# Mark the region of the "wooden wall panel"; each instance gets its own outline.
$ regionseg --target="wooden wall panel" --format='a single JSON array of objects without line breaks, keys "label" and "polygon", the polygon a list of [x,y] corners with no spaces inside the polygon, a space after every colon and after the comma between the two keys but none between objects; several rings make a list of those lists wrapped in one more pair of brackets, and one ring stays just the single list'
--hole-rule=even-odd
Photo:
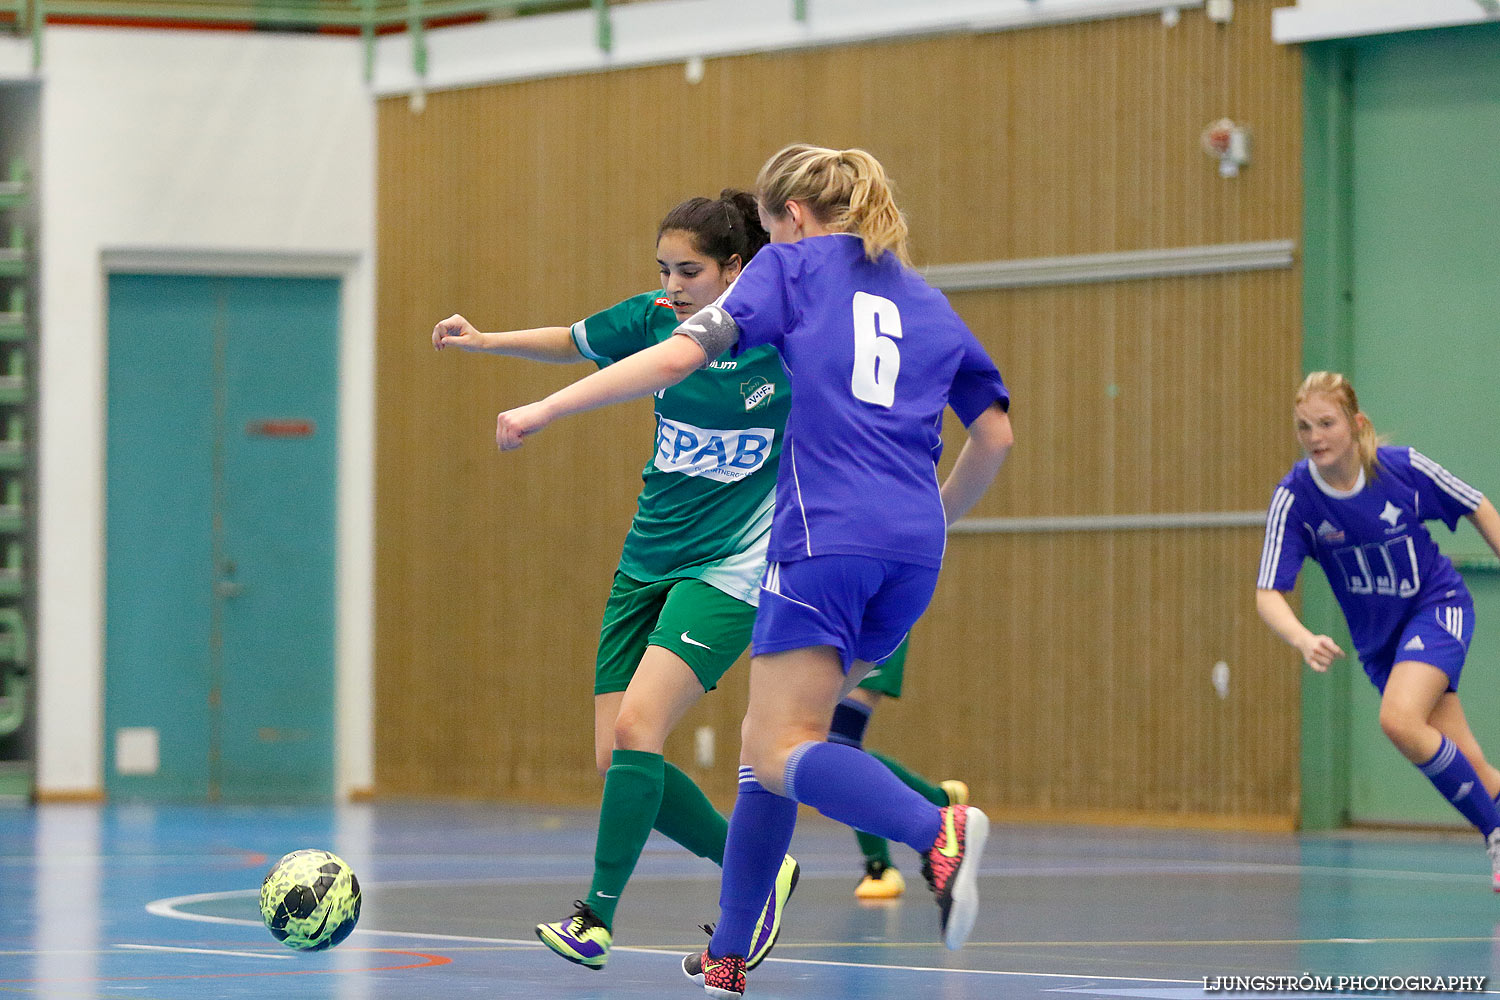
[{"label": "wooden wall panel", "polygon": [[[1139,812],[1231,816],[1272,825],[1295,808],[1296,741],[1284,739],[1287,699],[1296,692],[1296,670],[1252,615],[1225,613],[1252,607],[1243,566],[1259,553],[1259,533],[1241,528],[1198,532],[1087,533],[956,538],[950,550],[946,576],[927,619],[917,628],[909,673],[909,704],[893,706],[888,737],[877,727],[871,745],[885,746],[903,735],[898,719],[914,716],[918,705],[947,706],[960,723],[952,730],[921,726],[921,738],[905,740],[901,752],[910,764],[935,775],[961,771],[999,812],[1101,817]],[[1220,698],[1211,682],[1213,666],[1222,660],[1230,669],[1228,697]]]},{"label": "wooden wall panel", "polygon": [[[918,263],[947,263],[1300,238],[1300,65],[1297,51],[1270,43],[1270,0],[1242,0],[1228,26],[1188,10],[1174,29],[1154,17],[713,60],[696,87],[673,65],[431,94],[421,115],[394,97],[379,105],[377,780],[379,792],[592,801],[591,666],[597,623],[653,432],[645,402],[564,422],[512,456],[493,453],[493,416],[588,371],[430,350],[434,321],[459,310],[489,330],[569,322],[655,284],[655,223],[680,198],[751,182],[762,159],[790,140],[871,148],[890,168],[911,221]],[[1219,530],[954,537],[939,596],[915,636],[907,697],[877,714],[871,741],[936,776],[961,775],[1001,814],[1203,817],[1284,826],[1296,815],[1297,661],[1255,619],[1251,593],[1259,531]],[[1288,397],[1300,370],[1298,270],[955,294],[952,301],[994,354],[1015,394],[1016,453],[975,514],[990,517],[1258,509],[1293,456]],[[695,774],[724,802],[732,796],[743,669],[685,719],[668,752],[687,764],[694,727],[713,725],[721,749],[716,768]],[[1228,181],[1198,146],[1201,129],[1225,114],[1253,129],[1253,164]],[[1221,658],[1232,668],[1229,698],[1214,694],[1208,671]],[[955,711],[963,725],[934,739],[934,717]]]}]

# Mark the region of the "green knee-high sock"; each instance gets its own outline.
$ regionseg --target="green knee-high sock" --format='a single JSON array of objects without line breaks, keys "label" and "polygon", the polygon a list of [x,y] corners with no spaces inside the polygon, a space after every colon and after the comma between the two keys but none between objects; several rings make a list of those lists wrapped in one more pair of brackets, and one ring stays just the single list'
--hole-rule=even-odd
[{"label": "green knee-high sock", "polygon": [[612,753],[611,766],[606,773],[596,843],[594,874],[587,903],[607,926],[611,927],[618,900],[635,867],[661,805],[664,784],[662,755],[654,753],[616,749]]},{"label": "green knee-high sock", "polygon": [[947,792],[906,768],[896,760],[876,751],[867,751],[890,769],[904,784],[916,791],[930,802],[941,807],[949,805]]},{"label": "green knee-high sock", "polygon": [[657,830],[698,856],[707,858],[722,868],[728,825],[726,821],[691,778],[670,762],[664,762],[664,790],[654,825]]}]

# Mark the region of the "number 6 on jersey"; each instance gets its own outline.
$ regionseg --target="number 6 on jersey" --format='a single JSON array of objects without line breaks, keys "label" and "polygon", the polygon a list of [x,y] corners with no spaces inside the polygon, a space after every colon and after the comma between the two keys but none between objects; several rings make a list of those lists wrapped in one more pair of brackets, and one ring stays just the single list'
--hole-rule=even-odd
[{"label": "number 6 on jersey", "polygon": [[900,352],[896,341],[903,336],[899,310],[894,301],[858,290],[853,298],[854,360],[850,390],[857,399],[887,408],[893,405],[895,384],[900,370]]}]

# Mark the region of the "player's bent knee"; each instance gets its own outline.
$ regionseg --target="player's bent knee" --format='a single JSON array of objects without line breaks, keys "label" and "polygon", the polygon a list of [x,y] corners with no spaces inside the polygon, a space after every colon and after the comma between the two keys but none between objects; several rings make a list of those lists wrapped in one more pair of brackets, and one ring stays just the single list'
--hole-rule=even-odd
[{"label": "player's bent knee", "polygon": [[1382,731],[1392,744],[1405,755],[1411,758],[1414,753],[1420,755],[1422,737],[1427,727],[1423,721],[1407,713],[1383,711],[1380,713],[1379,722]]},{"label": "player's bent knee", "polygon": [[799,729],[788,729],[773,733],[762,733],[753,735],[747,729],[743,743],[742,762],[751,767],[758,782],[764,787],[778,794],[784,794],[785,772],[788,760],[796,749],[808,742],[824,742],[827,734],[820,732],[806,732]]},{"label": "player's bent knee", "polygon": [[657,725],[631,712],[623,711],[616,721],[614,732],[614,747],[618,749],[660,753],[664,745],[666,733],[661,731]]},{"label": "player's bent knee", "polygon": [[764,788],[776,794],[784,794],[784,759],[779,767],[772,761],[764,761],[751,765],[757,782]]}]

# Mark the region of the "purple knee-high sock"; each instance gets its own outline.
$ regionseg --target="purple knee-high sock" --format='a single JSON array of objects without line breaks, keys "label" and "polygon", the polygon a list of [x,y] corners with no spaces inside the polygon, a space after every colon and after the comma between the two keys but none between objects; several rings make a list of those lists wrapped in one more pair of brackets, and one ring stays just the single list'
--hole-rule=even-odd
[{"label": "purple knee-high sock", "polygon": [[1419,766],[1420,770],[1446,799],[1486,837],[1500,826],[1500,810],[1485,790],[1471,764],[1454,743],[1444,736],[1437,752],[1429,761]]},{"label": "purple knee-high sock", "polygon": [[816,808],[824,815],[871,834],[907,844],[919,852],[927,852],[936,841],[941,824],[941,810],[903,782],[878,759],[851,746],[811,740],[794,749],[786,766],[784,782],[788,797]]},{"label": "purple knee-high sock", "polygon": [[756,923],[772,889],[793,835],[797,814],[797,804],[790,799],[771,793],[757,782],[750,766],[740,766],[737,798],[730,820],[725,850],[720,900],[720,918],[709,945],[711,956],[747,955]]}]

